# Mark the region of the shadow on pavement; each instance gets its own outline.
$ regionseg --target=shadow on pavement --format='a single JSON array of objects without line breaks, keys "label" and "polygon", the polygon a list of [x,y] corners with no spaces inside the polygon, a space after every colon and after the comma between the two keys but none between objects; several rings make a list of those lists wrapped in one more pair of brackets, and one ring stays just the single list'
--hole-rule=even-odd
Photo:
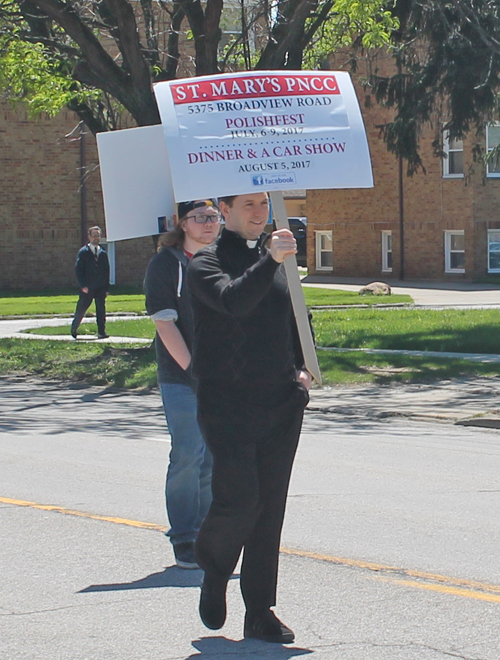
[{"label": "shadow on pavement", "polygon": [[11,433],[22,433],[37,432],[41,435],[54,436],[82,432],[104,435],[110,433],[129,439],[138,439],[146,437],[159,437],[168,440],[167,430],[159,393],[117,391],[100,388],[86,388],[70,386],[65,384],[34,380],[26,381],[0,378],[0,432]]},{"label": "shadow on pavement", "polygon": [[130,582],[110,584],[91,585],[86,588],[79,591],[78,593],[83,593],[109,591],[115,591],[135,589],[142,589],[172,587],[200,587],[202,580],[202,570],[187,571],[176,566],[170,566],[160,572],[151,574],[144,578]]},{"label": "shadow on pavement", "polygon": [[207,637],[193,641],[192,644],[198,652],[187,657],[185,660],[191,660],[207,658],[215,658],[219,660],[225,657],[231,657],[235,656],[242,660],[247,659],[256,658],[259,660],[267,659],[276,660],[287,660],[294,657],[311,654],[315,652],[309,649],[294,647],[290,647],[277,644],[270,644],[256,640],[243,639],[239,641],[230,640],[224,637]]},{"label": "shadow on pavement", "polygon": [[[203,574],[201,570],[188,570],[182,569],[174,565],[175,566],[166,567],[163,571],[149,575],[144,578],[130,582],[95,585],[91,585],[76,593],[83,593],[137,589],[163,588],[167,587],[188,588],[201,586]],[[238,579],[239,575],[235,574],[230,579]]]}]

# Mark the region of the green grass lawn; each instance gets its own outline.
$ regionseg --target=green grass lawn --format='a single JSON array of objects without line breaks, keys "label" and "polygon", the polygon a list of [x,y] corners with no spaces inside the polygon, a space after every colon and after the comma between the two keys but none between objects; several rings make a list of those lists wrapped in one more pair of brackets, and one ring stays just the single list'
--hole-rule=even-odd
[{"label": "green grass lawn", "polygon": [[155,351],[150,345],[142,346],[122,345],[115,347],[104,344],[52,341],[12,339],[0,339],[0,375],[21,374],[62,381],[67,381],[91,385],[114,386],[120,388],[142,388],[151,387],[156,384],[156,372]]},{"label": "green grass lawn", "polygon": [[[500,310],[442,310],[352,308],[345,310],[313,311],[313,320],[318,346],[326,347],[398,349],[459,352],[500,353]],[[121,387],[151,387],[155,382],[155,354],[150,345],[122,345],[118,347],[80,342],[70,342],[0,339],[0,374],[21,373],[36,375],[47,378]],[[355,352],[338,353],[319,350],[318,357],[325,384],[385,383],[390,381],[413,382],[427,382],[463,376],[499,375],[500,364],[484,365],[456,359],[378,355]],[[107,329],[110,335],[153,339],[154,325],[149,318],[138,318],[131,321],[109,320]],[[69,334],[69,325],[57,328],[42,328],[31,331],[46,334]],[[97,331],[95,322],[81,325],[79,333],[96,335]]]},{"label": "green grass lawn", "polygon": [[[17,293],[4,294],[0,293],[0,317],[13,316],[64,315],[70,315],[74,313],[77,299],[77,292],[64,291],[43,292],[28,295]],[[360,296],[356,293],[345,291],[308,287],[304,287],[306,304],[310,306],[321,305],[370,304],[412,302],[410,296]],[[106,303],[107,312],[134,313],[145,313],[144,296],[140,288],[118,288],[112,287]],[[89,311],[94,313],[94,304]]]},{"label": "green grass lawn", "polygon": [[[74,313],[78,296],[74,293],[46,296],[4,297],[0,297],[0,317],[11,316],[21,316],[56,315],[70,315]],[[144,313],[144,294],[118,294],[110,293],[106,302],[107,312]],[[93,304],[89,311],[96,311]]]},{"label": "green grass lawn", "polygon": [[[114,336],[127,337],[148,338],[153,339],[155,335],[155,326],[149,317],[130,320],[113,320],[109,319],[106,324],[106,329],[107,333]],[[66,325],[53,327],[47,326],[27,330],[30,334],[53,335],[70,335],[70,324]],[[97,324],[93,322],[81,324],[78,330],[78,336],[84,336],[97,335]]]},{"label": "green grass lawn", "polygon": [[348,348],[374,348],[483,353],[500,353],[500,310],[445,310],[391,309],[382,310],[370,309],[354,309],[350,310],[318,311],[313,312],[313,321],[318,345]]},{"label": "green grass lawn", "polygon": [[497,377],[500,373],[500,363],[494,364],[476,363],[464,360],[448,358],[433,358],[398,355],[384,355],[368,354],[361,352],[336,352],[318,351],[318,358],[324,385],[386,384],[390,382],[413,383],[428,383],[457,378],[485,376]]},{"label": "green grass lawn", "polygon": [[[489,353],[500,353],[500,310],[441,310],[398,309],[358,309],[323,311],[314,310],[313,321],[318,346],[349,348],[372,348]],[[109,320],[107,326],[108,334],[117,336],[149,338],[154,338],[154,325],[149,318],[139,318],[135,320]],[[70,330],[68,326],[53,328],[47,327],[30,330],[36,334],[69,334]],[[97,334],[96,323],[87,323],[80,326],[79,334]]]},{"label": "green grass lawn", "polygon": [[[20,374],[59,381],[120,388],[150,388],[156,386],[156,366],[154,349],[149,345],[144,346],[130,345],[111,346],[107,344],[13,339],[0,339],[0,375]],[[500,370],[500,364],[478,364],[461,360],[417,358],[402,356],[371,355],[357,352],[333,353],[319,351],[318,358],[325,385],[343,385],[396,382],[429,382],[457,377],[476,376],[497,376]]]},{"label": "green grass lawn", "polygon": [[305,299],[308,306],[337,305],[366,305],[395,304],[409,304],[413,303],[413,299],[407,295],[392,295],[388,296],[360,295],[356,292],[303,286]]},{"label": "green grass lawn", "polygon": [[[500,353],[499,310],[449,310],[445,311],[397,309],[393,310],[353,309],[330,311],[314,311],[313,320],[319,346],[355,347],[463,352]],[[15,342],[8,345],[17,357],[3,357],[1,374],[21,370],[53,378],[73,379],[98,384],[110,384],[126,387],[147,387],[154,383],[154,352],[147,347],[112,348],[75,342],[70,343],[4,340]],[[499,375],[500,364],[485,365],[454,359],[418,357],[399,355],[374,355],[357,352],[336,353],[319,350],[318,357],[325,384],[383,383],[392,381],[409,382],[427,382],[464,376],[487,375]],[[150,338],[154,337],[154,325],[148,317],[130,321],[110,321],[106,328],[111,335]],[[45,334],[69,333],[69,326],[62,328],[41,328],[35,331]],[[96,334],[97,328],[93,323],[81,325],[82,333]],[[149,356],[149,364],[133,359],[134,355]]]}]

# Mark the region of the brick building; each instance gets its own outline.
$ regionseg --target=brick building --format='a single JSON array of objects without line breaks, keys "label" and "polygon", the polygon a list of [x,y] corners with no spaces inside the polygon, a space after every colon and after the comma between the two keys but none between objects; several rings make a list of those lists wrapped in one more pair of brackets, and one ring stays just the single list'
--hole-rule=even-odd
[{"label": "brick building", "polygon": [[434,128],[427,129],[421,139],[421,154],[426,170],[409,178],[396,157],[388,153],[376,126],[387,121],[387,111],[373,103],[367,110],[365,106],[365,91],[358,87],[357,91],[364,118],[371,154],[375,188],[369,189],[307,191],[308,240],[308,265],[310,274],[361,277],[374,280],[397,278],[443,280],[469,280],[486,277],[489,273],[500,273],[500,167],[487,167],[473,159],[473,149],[477,144],[485,151],[500,143],[500,126],[486,128],[483,136],[471,134],[463,141],[450,142],[443,133],[444,148],[449,158],[441,159],[433,155],[432,144],[435,134]]},{"label": "brick building", "polygon": [[[87,132],[82,145],[78,116],[66,110],[53,118],[29,119],[22,103],[16,106],[0,99],[0,175],[2,182],[0,198],[0,225],[3,229],[0,244],[0,289],[38,289],[77,286],[74,270],[77,251],[86,241],[87,228],[98,224],[106,232],[95,136]],[[121,285],[137,285],[142,283],[147,263],[154,253],[154,244],[151,237],[107,244],[102,241],[109,254],[112,272],[112,282]],[[189,25],[184,18],[179,38],[180,57],[177,77],[188,77],[194,74],[194,43],[190,37]],[[229,0],[225,4],[222,23],[221,50],[239,31],[242,9],[239,0]],[[161,51],[165,51],[169,35],[169,13],[158,11],[157,24],[165,42],[159,44]],[[290,215],[304,214],[305,200],[295,196],[290,201]],[[116,46],[113,40],[103,37],[102,44],[115,56]],[[252,23],[251,36],[257,48],[258,22]],[[142,13],[136,15],[140,33],[143,34]],[[132,127],[127,122],[125,118],[123,128]]]},{"label": "brick building", "polygon": [[[375,185],[373,189],[308,191],[306,206],[299,193],[287,200],[289,215],[308,216],[308,273],[376,279],[400,278],[403,262],[405,279],[470,280],[500,272],[500,167],[488,167],[473,160],[473,149],[478,143],[485,150],[500,144],[500,126],[488,127],[482,136],[470,135],[463,142],[444,143],[449,158],[442,160],[433,156],[432,145],[435,132],[431,129],[421,137],[421,154],[427,171],[410,177],[400,171],[398,159],[388,153],[376,127],[387,119],[386,111],[375,105],[365,109],[365,91],[359,88],[358,93],[363,111],[372,159]],[[77,116],[67,110],[54,118],[28,119],[24,107],[0,102],[0,170],[3,191],[0,196],[0,220],[3,231],[0,243],[0,289],[34,289],[76,286],[74,264],[77,251],[86,239],[86,228],[98,223],[106,231],[95,140],[91,134],[85,135],[83,152]],[[155,251],[151,237],[108,245],[116,284],[140,284],[148,261]],[[403,256],[401,252],[401,227],[403,231]],[[81,171],[86,173],[82,186]]]},{"label": "brick building", "polygon": [[[76,255],[79,249],[87,240],[87,229],[94,225],[100,225],[105,240],[106,232],[96,141],[93,135],[87,131],[82,139],[78,117],[70,111],[61,112],[54,118],[29,119],[24,106],[0,101],[0,174],[2,181],[0,200],[0,221],[2,229],[0,244],[0,290],[62,288],[77,286],[74,270]],[[101,241],[109,254],[112,271],[112,282],[121,285],[141,285],[148,262],[155,252],[152,237],[108,243]],[[290,216],[305,214],[305,198],[301,192],[294,192],[286,201]]]},{"label": "brick building", "polygon": [[[98,224],[106,235],[96,144],[93,135],[87,133],[82,144],[78,117],[69,111],[62,112],[55,118],[28,119],[24,106],[0,102],[0,171],[2,182],[0,200],[0,219],[2,230],[0,245],[0,289],[23,289],[62,288],[77,285],[74,270],[77,251],[86,241],[86,228]],[[151,237],[130,241],[122,241],[108,247],[115,282],[121,284],[140,284],[148,261],[155,252]]]},{"label": "brick building", "polygon": [[[87,229],[95,224],[102,227],[104,239],[106,232],[96,141],[94,136],[87,130],[82,144],[78,116],[70,111],[63,111],[53,118],[45,117],[29,119],[24,104],[14,105],[0,98],[0,176],[2,181],[0,199],[0,225],[3,229],[0,244],[0,289],[38,289],[77,286],[74,269],[77,252],[87,239]],[[101,241],[110,258],[112,282],[121,285],[141,285],[148,262],[155,252],[153,240],[149,237],[106,244],[106,240]],[[178,70],[178,77],[193,76],[193,43],[188,36],[188,25],[185,19],[179,38],[180,58]],[[157,18],[159,33],[166,42],[159,46],[164,49],[169,36],[169,12],[159,12]],[[109,52],[116,56],[116,45],[112,39],[103,37],[102,42]],[[231,23],[237,4],[230,2],[225,21]],[[136,125],[125,115],[122,119],[122,129]],[[143,20],[140,12],[136,15],[139,31],[143,34]]]},{"label": "brick building", "polygon": [[[106,229],[95,137],[87,131],[82,144],[78,116],[70,111],[63,111],[53,118],[29,119],[22,103],[15,106],[0,98],[0,176],[2,181],[0,199],[0,224],[2,231],[0,242],[0,290],[59,288],[77,286],[74,270],[77,251],[86,241],[88,227],[100,225],[105,239]],[[113,283],[121,285],[138,285],[142,283],[146,267],[155,250],[152,237],[111,243],[102,242],[110,257]],[[188,77],[194,74],[194,43],[189,36],[189,27],[185,18],[179,36],[180,58],[177,77]],[[229,0],[223,11],[221,49],[237,33],[241,19],[241,6],[238,0]],[[169,12],[158,12],[157,24],[164,43],[160,43],[160,50],[165,51],[169,35]],[[304,200],[291,199],[291,215],[299,211],[304,214]],[[116,43],[103,36],[102,43],[112,54],[116,55]],[[143,34],[142,13],[136,15],[140,33]],[[123,128],[132,127],[125,117]],[[253,40],[258,32],[252,28]]]}]

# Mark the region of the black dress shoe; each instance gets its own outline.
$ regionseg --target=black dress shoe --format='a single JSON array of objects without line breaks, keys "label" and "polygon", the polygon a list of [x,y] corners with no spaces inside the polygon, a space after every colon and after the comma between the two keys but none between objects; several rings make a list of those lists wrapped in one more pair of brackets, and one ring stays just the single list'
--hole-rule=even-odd
[{"label": "black dress shoe", "polygon": [[71,331],[71,335],[76,341],[77,337],[77,331],[72,329]]},{"label": "black dress shoe", "polygon": [[268,610],[263,613],[255,615],[245,615],[244,634],[244,638],[255,638],[266,642],[286,644],[293,642],[295,637],[293,631],[280,621],[276,616],[272,610]]},{"label": "black dress shoe", "polygon": [[201,594],[199,606],[199,613],[202,621],[207,628],[214,630],[218,630],[224,625],[226,617],[226,595],[227,581],[219,578],[208,577],[205,573],[201,589]]},{"label": "black dress shoe", "polygon": [[98,335],[98,339],[104,339],[109,338],[109,335],[105,333],[101,333],[99,334]]}]

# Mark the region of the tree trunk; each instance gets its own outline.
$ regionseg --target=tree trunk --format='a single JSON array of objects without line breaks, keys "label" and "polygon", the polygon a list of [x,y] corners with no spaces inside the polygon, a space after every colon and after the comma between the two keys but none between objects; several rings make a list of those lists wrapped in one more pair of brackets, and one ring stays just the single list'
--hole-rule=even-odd
[{"label": "tree trunk", "polygon": [[[287,0],[280,3],[278,10],[279,17],[272,31],[268,42],[262,53],[256,68],[260,70],[269,69],[292,68],[287,65],[290,58],[297,65],[299,55],[303,51],[302,43],[304,35],[304,27],[307,19],[317,8],[318,0]],[[301,62],[297,68],[301,69]]]}]

